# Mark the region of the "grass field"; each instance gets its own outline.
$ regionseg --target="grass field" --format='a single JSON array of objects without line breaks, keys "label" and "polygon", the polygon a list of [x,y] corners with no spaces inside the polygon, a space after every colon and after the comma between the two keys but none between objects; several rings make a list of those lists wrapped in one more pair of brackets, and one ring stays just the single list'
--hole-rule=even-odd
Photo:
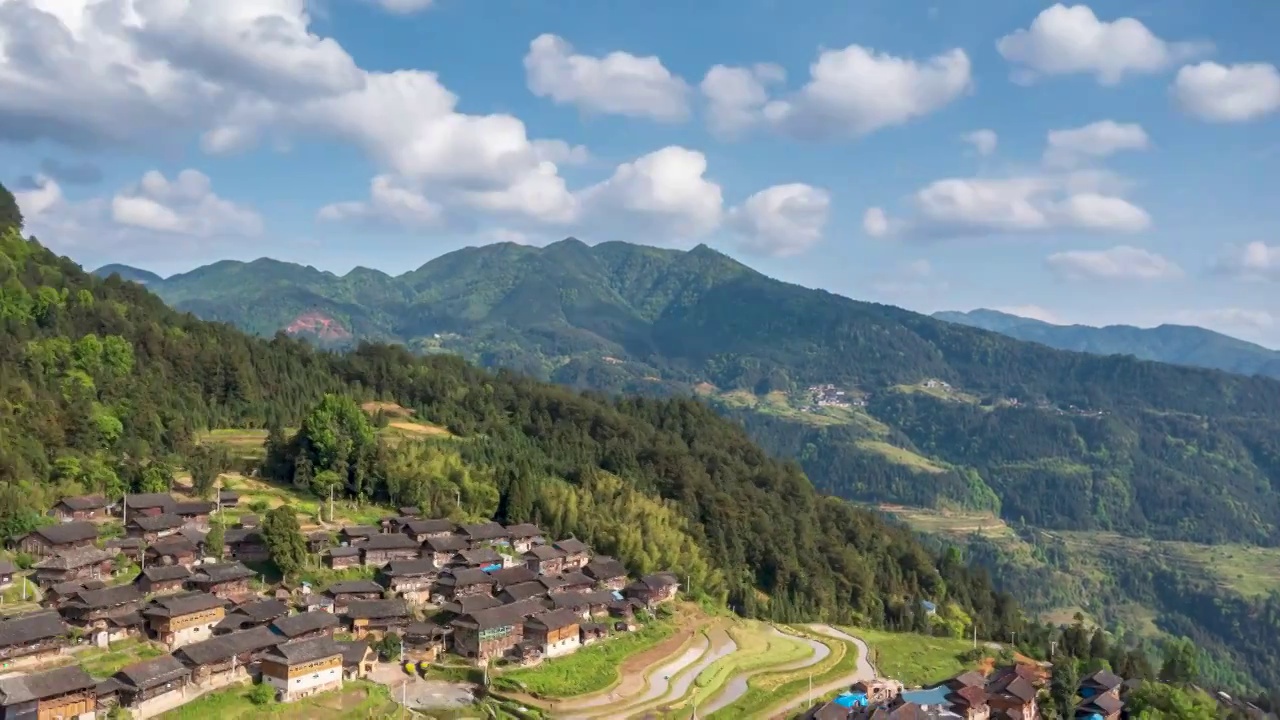
[{"label": "grass field", "polygon": [[908,687],[928,685],[952,676],[970,667],[959,660],[958,655],[973,647],[971,641],[906,633],[892,633],[860,628],[851,628],[846,631],[864,640],[869,645],[873,664],[881,675],[898,679]]},{"label": "grass field", "polygon": [[771,667],[784,666],[804,659],[813,653],[811,648],[794,638],[773,633],[769,625],[753,621],[743,621],[729,628],[729,633],[738,647],[736,651],[710,665],[695,678],[690,701],[695,696],[701,705],[716,696],[734,676],[762,671]]},{"label": "grass field", "polygon": [[945,472],[945,468],[923,456],[885,442],[876,440],[859,440],[856,444],[860,449],[878,454],[893,463],[911,468],[921,472],[933,474]]},{"label": "grass field", "polygon": [[734,718],[770,716],[767,710],[775,708],[804,693],[811,682],[815,686],[847,676],[856,669],[858,651],[854,645],[822,635],[807,635],[825,645],[831,650],[829,655],[818,663],[798,670],[775,672],[764,672],[754,675],[749,679],[747,692],[734,702],[708,716],[716,720],[727,720]]},{"label": "grass field", "polygon": [[109,648],[91,647],[75,654],[75,658],[87,672],[96,677],[109,677],[126,666],[163,655],[165,651],[160,646],[140,639],[131,638],[113,643]]},{"label": "grass field", "polygon": [[236,720],[254,718],[282,718],[314,720],[364,720],[368,718],[384,718],[397,717],[400,707],[391,697],[389,690],[384,686],[364,681],[350,681],[345,683],[342,689],[313,696],[287,704],[271,702],[265,705],[256,705],[248,698],[251,685],[241,685],[205,695],[160,716],[161,720]]},{"label": "grass field", "polygon": [[546,661],[536,667],[502,672],[498,686],[510,689],[518,689],[539,697],[562,698],[588,694],[606,689],[618,680],[618,667],[630,656],[643,651],[663,641],[674,633],[676,625],[672,620],[655,620],[633,633],[615,634],[608,639],[581,649],[571,655]]}]

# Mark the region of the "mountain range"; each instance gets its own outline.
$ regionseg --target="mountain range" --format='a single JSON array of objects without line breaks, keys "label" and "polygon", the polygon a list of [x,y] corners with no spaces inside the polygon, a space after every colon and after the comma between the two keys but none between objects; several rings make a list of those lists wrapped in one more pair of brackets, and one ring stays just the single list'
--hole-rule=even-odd
[{"label": "mountain range", "polygon": [[[162,280],[136,274],[172,307],[268,336],[282,331],[338,348],[371,339],[401,343],[420,353],[448,353],[582,389],[659,395],[696,393],[745,427],[754,440],[774,455],[796,459],[819,490],[858,502],[993,513],[1020,530],[1110,533],[1159,542],[1280,546],[1280,381],[1142,360],[1129,356],[1069,352],[885,305],[867,303],[775,280],[703,245],[686,252],[621,243],[590,245],[569,239],[541,248],[506,243],[458,250],[397,277],[360,267],[343,276],[265,258],[248,263],[223,261]],[[1137,574],[1129,565],[1098,580],[1110,583],[1117,603],[1141,597],[1164,632],[1189,634],[1237,673],[1253,640],[1240,619],[1260,612],[1250,601],[1210,583],[1202,592],[1240,604],[1237,619],[1195,608],[1151,592],[1154,587],[1193,587]],[[1092,603],[1103,596],[1096,587],[1074,597],[1036,587],[1010,587],[1023,598],[1049,598],[1037,610]],[[1035,580],[1055,586],[1069,570]],[[1104,619],[1110,610],[1093,604],[1089,611]],[[1011,560],[1003,556],[988,564],[1000,570]]]},{"label": "mountain range", "polygon": [[1167,324],[1152,328],[1141,328],[1125,325],[1098,327],[1079,325],[1060,325],[988,309],[977,309],[969,312],[944,311],[932,314],[935,318],[1001,333],[1018,339],[1035,342],[1059,349],[1105,355],[1131,355],[1140,359],[1223,370],[1235,373],[1280,378],[1280,352],[1252,343],[1199,327]]}]

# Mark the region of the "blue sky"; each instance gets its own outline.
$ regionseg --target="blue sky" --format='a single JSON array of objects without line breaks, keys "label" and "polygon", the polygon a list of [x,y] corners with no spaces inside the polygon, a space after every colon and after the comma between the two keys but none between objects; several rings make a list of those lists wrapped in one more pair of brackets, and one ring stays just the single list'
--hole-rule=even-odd
[{"label": "blue sky", "polygon": [[32,233],[89,267],[120,261],[168,274],[224,258],[276,257],[339,272],[361,264],[396,274],[459,247],[503,240],[542,244],[571,234],[590,242],[617,239],[686,248],[703,241],[781,279],[923,311],[995,307],[1067,323],[1196,323],[1280,348],[1280,212],[1272,199],[1280,171],[1280,51],[1273,41],[1280,5],[1266,0],[1094,1],[1091,6],[997,0],[607,2],[531,0],[171,0],[0,0],[0,180],[17,192]]}]

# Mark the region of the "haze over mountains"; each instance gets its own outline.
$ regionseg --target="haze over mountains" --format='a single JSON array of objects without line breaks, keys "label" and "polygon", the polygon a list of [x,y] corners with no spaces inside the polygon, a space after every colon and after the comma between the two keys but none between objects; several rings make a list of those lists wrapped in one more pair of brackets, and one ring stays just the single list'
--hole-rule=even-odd
[{"label": "haze over mountains", "polygon": [[[818,489],[857,501],[992,513],[1037,537],[1037,530],[1108,533],[1157,542],[1238,543],[1275,548],[1280,540],[1280,381],[1211,370],[1059,350],[888,306],[862,302],[774,280],[703,245],[686,252],[621,243],[585,244],[571,238],[543,248],[503,244],[457,250],[397,277],[361,268],[343,276],[278,261],[221,262],[160,281],[148,279],[147,287],[175,307],[269,336],[283,329],[339,347],[366,338],[399,342],[423,353],[447,352],[580,388],[648,394],[697,393],[745,426],[755,441],[776,455],[797,459]],[[1048,548],[1035,557],[1059,557],[1052,568],[974,544],[977,552],[1036,610],[1086,606],[1101,621],[1114,622],[1120,609],[1141,601],[1163,631],[1192,636],[1232,673],[1238,673],[1257,636],[1244,619],[1262,611],[1251,599],[1185,574],[1151,576],[1152,562],[1109,559],[1105,585],[1082,581],[1064,551]],[[1192,607],[1177,599],[1200,598]]]}]

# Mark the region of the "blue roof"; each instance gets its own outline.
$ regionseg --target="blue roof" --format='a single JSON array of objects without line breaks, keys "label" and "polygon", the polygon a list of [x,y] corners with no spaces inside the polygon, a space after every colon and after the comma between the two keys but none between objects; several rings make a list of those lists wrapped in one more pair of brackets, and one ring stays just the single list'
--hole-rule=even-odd
[{"label": "blue roof", "polygon": [[491,572],[499,570],[503,567],[501,563],[497,564],[493,564],[488,566],[481,567],[482,571],[486,572]]},{"label": "blue roof", "polygon": [[946,704],[945,698],[951,692],[944,684],[936,687],[927,689],[903,691],[900,695],[904,701],[916,703],[922,705],[942,705]]},{"label": "blue roof", "polygon": [[925,610],[930,611],[935,611],[937,607],[935,603],[926,600],[922,600],[921,605]]},{"label": "blue roof", "polygon": [[838,696],[834,701],[836,705],[847,708],[852,708],[856,706],[865,706],[867,703],[867,698],[865,693],[848,693]]}]

